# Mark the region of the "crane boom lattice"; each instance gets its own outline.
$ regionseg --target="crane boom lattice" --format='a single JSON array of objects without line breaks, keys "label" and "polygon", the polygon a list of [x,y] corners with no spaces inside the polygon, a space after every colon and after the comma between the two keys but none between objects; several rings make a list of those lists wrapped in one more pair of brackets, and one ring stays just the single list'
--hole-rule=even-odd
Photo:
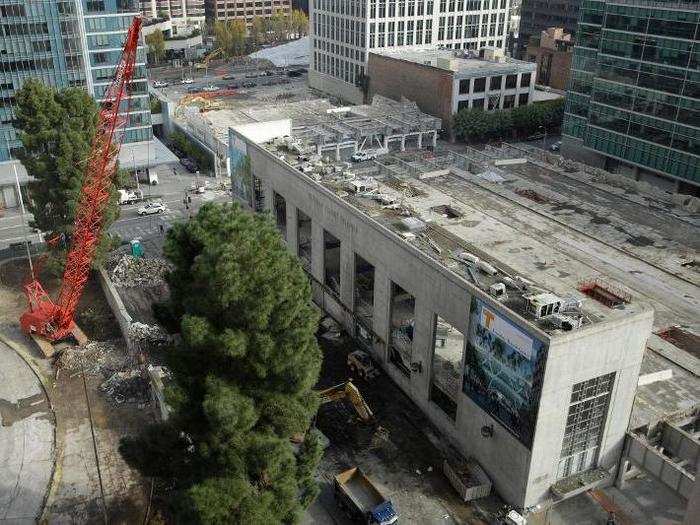
[{"label": "crane boom lattice", "polygon": [[109,189],[116,172],[117,159],[123,137],[123,129],[127,119],[121,112],[128,114],[128,89],[134,73],[141,22],[140,17],[135,17],[128,31],[120,60],[116,68],[113,80],[106,92],[99,114],[96,132],[92,143],[76,211],[73,230],[65,268],[57,300],[53,302],[36,278],[24,287],[29,303],[29,309],[21,316],[21,324],[24,332],[37,334],[53,341],[63,339],[75,330],[74,314],[90,273],[91,264],[101,236],[104,214],[110,199]]}]

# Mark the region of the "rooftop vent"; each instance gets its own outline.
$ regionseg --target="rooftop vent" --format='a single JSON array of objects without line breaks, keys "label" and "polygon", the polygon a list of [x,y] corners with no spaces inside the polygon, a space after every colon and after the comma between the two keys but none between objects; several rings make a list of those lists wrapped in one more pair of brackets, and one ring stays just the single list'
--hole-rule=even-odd
[{"label": "rooftop vent", "polygon": [[526,301],[526,306],[528,311],[533,314],[536,319],[540,319],[560,312],[562,305],[562,299],[557,295],[550,293],[540,293],[536,294],[527,294],[523,296]]},{"label": "rooftop vent", "polygon": [[438,205],[440,206],[435,206],[431,208],[431,212],[432,211],[446,218],[450,219],[454,219],[462,217],[462,213],[448,205]]}]

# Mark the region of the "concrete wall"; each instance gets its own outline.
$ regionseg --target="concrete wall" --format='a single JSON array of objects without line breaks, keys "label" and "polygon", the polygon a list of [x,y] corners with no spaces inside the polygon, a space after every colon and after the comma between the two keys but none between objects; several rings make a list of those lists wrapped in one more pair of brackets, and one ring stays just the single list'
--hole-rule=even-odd
[{"label": "concrete wall", "polygon": [[105,295],[107,301],[119,325],[120,330],[129,350],[134,350],[134,345],[129,334],[129,328],[132,322],[132,319],[121,299],[108,274],[104,268],[100,267],[97,271],[101,287]]},{"label": "concrete wall", "polygon": [[550,485],[556,482],[560,454],[573,385],[612,372],[616,372],[605,428],[598,452],[598,466],[604,468],[614,475],[623,447],[635,393],[646,340],[651,330],[654,312],[650,310],[611,325],[602,324],[563,336],[559,336],[552,340],[548,354],[533,447],[530,477],[532,481],[526,497],[526,506],[533,505],[545,495]]},{"label": "concrete wall", "polygon": [[[299,209],[312,220],[312,276],[319,281],[324,281],[323,230],[328,231],[341,241],[340,265],[341,285],[339,300],[343,307],[336,308],[333,314],[351,334],[355,330],[352,316],[354,285],[354,253],[375,266],[374,312],[373,329],[382,341],[374,347],[374,356],[388,374],[412,399],[444,436],[466,456],[474,456],[488,473],[500,495],[514,506],[525,507],[539,503],[555,480],[566,416],[573,383],[593,378],[611,371],[617,372],[608,429],[601,445],[603,464],[614,470],[629,416],[645,339],[650,330],[652,313],[645,312],[614,325],[608,323],[552,339],[459,276],[449,271],[389,230],[338,198],[330,191],[302,175],[260,146],[249,144],[247,148],[254,175],[260,178],[265,189],[267,209],[272,206],[273,191],[286,198],[287,242],[291,252],[297,254],[296,216]],[[543,385],[543,394],[532,452],[506,429],[460,390],[457,399],[457,414],[454,421],[429,398],[434,333],[434,316],[438,315],[466,336],[468,332],[469,314],[473,295],[498,313],[521,327],[550,347]],[[422,364],[422,371],[405,375],[388,360],[387,342],[390,338],[390,289],[393,281],[415,297],[415,331],[411,361]],[[481,430],[486,424],[494,427],[493,437],[482,437]]]},{"label": "concrete wall", "polygon": [[453,73],[445,70],[430,66],[370,53],[368,63],[370,101],[375,93],[399,101],[403,97],[416,102],[421,111],[440,118],[444,126],[448,128],[452,114],[453,84]]},{"label": "concrete wall", "polygon": [[330,76],[318,72],[310,68],[308,71],[308,79],[309,87],[316,89],[322,92],[339,98],[348,103],[360,105],[364,103],[364,95],[362,91],[359,87],[352,85]]}]

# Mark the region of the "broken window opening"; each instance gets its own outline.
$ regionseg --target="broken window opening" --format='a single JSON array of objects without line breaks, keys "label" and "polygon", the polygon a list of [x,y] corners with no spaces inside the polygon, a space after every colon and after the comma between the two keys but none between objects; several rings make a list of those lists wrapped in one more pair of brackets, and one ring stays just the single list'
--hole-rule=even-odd
[{"label": "broken window opening", "polygon": [[341,241],[324,229],[324,282],[327,288],[335,295],[339,297],[341,288],[340,261]]},{"label": "broken window opening", "polygon": [[433,357],[432,358],[430,399],[452,419],[456,418],[458,395],[461,383],[461,372],[464,350],[464,335],[450,324],[436,314],[434,322]]},{"label": "broken window opening", "polygon": [[400,286],[392,282],[391,287],[391,333],[389,355],[390,360],[405,376],[410,376],[415,325],[415,299],[413,295],[407,292]]}]

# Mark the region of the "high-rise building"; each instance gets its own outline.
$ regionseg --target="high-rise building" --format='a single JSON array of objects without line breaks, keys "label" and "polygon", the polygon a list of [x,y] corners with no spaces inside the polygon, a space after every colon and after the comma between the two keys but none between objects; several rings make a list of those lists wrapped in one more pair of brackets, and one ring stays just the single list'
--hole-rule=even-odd
[{"label": "high-rise building", "polygon": [[247,25],[251,24],[253,18],[258,17],[267,18],[280,11],[287,13],[291,11],[291,0],[259,0],[255,2],[242,0],[205,0],[206,20],[210,22],[221,20],[240,19],[244,19]]},{"label": "high-rise building", "polygon": [[205,0],[140,0],[139,5],[142,15],[147,19],[162,18],[166,18],[178,25],[195,25],[203,23],[205,19]]},{"label": "high-rise building", "polygon": [[365,77],[369,51],[405,47],[438,47],[452,49],[479,49],[486,46],[505,49],[508,26],[508,15],[510,0],[379,0],[340,2],[333,0],[311,0],[310,5],[311,62],[309,74],[310,86],[350,102],[362,103],[367,84]]},{"label": "high-rise building", "polygon": [[[38,78],[43,82],[58,88],[79,87],[86,89],[99,103],[112,80],[115,68],[121,56],[123,41],[134,16],[138,14],[135,3],[127,0],[60,0],[56,1],[0,0],[0,161],[10,160],[21,145],[13,125],[15,114],[15,94],[28,78]],[[146,76],[146,50],[140,45],[137,56],[137,66],[129,92],[129,117],[123,142],[130,143],[149,141],[152,137],[151,118]]]},{"label": "high-rise building", "polygon": [[518,38],[518,45],[514,55],[522,58],[531,37],[536,36],[551,27],[562,27],[566,33],[575,35],[578,21],[579,7],[582,0],[522,0]]},{"label": "high-rise building", "polygon": [[573,42],[570,34],[564,32],[562,28],[549,28],[538,35],[531,37],[527,45],[526,54],[524,58],[528,61],[537,63],[537,77],[538,83],[559,90],[565,90],[568,82],[573,52]]},{"label": "high-rise building", "polygon": [[563,127],[564,141],[562,148],[565,154],[611,171],[621,173],[674,190],[697,195],[700,191],[700,12],[697,1],[675,1],[663,2],[644,0],[585,0],[582,5],[579,30],[575,45]]}]

